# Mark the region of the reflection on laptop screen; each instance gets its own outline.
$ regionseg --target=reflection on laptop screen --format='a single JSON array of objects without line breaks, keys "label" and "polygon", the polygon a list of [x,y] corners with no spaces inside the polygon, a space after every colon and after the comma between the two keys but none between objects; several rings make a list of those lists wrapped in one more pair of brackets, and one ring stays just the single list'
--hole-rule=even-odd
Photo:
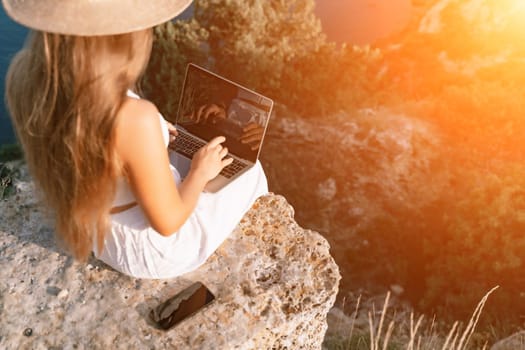
[{"label": "reflection on laptop screen", "polygon": [[193,65],[189,65],[184,85],[177,118],[177,126],[206,141],[221,135],[226,137],[225,145],[232,154],[252,162],[256,161],[273,102],[267,98],[207,71]]}]

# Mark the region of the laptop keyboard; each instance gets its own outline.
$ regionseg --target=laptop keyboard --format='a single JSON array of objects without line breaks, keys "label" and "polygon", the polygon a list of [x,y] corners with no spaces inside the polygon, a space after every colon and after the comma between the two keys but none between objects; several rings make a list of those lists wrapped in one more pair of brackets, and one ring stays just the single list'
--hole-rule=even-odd
[{"label": "laptop keyboard", "polygon": [[[179,130],[173,149],[191,159],[196,152],[206,144],[199,140],[192,137],[186,133]],[[234,158],[233,162],[222,170],[219,174],[227,178],[231,178],[240,171],[247,167],[248,165]]]},{"label": "laptop keyboard", "polygon": [[206,144],[199,140],[194,138],[187,134],[179,130],[175,141],[174,150],[186,156],[192,160],[194,154],[201,148]]},{"label": "laptop keyboard", "polygon": [[249,165],[246,164],[241,162],[234,158],[233,162],[221,170],[220,175],[221,175],[227,178],[230,178]]}]

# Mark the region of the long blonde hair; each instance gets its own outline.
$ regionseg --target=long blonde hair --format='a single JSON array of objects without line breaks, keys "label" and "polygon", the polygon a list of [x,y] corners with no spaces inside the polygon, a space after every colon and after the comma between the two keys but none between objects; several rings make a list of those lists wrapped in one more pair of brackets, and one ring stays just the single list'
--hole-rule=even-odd
[{"label": "long blonde hair", "polygon": [[25,46],[13,59],[8,70],[6,82],[6,100],[19,139],[23,147],[27,163],[38,189],[42,192],[44,202],[53,214],[56,232],[66,248],[78,259],[85,260],[91,252],[95,238],[99,249],[103,246],[104,234],[107,228],[109,211],[115,191],[115,180],[122,170],[114,149],[116,116],[125,98],[127,89],[134,87],[145,68],[151,51],[152,31],[148,30],[119,35],[84,37],[41,32],[32,32]]}]

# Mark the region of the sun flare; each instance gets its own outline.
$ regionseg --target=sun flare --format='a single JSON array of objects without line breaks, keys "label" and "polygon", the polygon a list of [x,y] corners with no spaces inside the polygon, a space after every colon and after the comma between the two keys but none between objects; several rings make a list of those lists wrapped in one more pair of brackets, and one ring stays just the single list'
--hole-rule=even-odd
[{"label": "sun flare", "polygon": [[489,0],[486,9],[481,8],[481,12],[476,15],[483,21],[488,14],[491,18],[490,19],[496,27],[502,29],[503,32],[514,35],[518,34],[525,35],[525,2],[522,0],[505,0],[507,1]]}]

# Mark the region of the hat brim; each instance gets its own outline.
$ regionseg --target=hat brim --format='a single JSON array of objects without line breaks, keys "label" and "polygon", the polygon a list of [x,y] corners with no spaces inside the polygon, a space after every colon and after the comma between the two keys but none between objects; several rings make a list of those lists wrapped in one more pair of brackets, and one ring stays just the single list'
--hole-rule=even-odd
[{"label": "hat brim", "polygon": [[47,32],[74,35],[89,36],[119,34],[131,32],[149,28],[167,21],[181,13],[191,4],[192,0],[96,0],[73,0],[1,0],[6,12],[14,21],[30,28]]}]

